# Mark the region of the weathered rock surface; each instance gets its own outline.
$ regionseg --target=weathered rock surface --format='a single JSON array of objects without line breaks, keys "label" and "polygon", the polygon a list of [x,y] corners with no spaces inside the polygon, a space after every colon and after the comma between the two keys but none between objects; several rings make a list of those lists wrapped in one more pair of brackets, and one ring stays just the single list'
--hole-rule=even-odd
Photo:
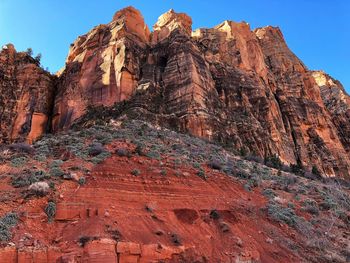
[{"label": "weathered rock surface", "polygon": [[76,120],[85,115],[89,109],[104,106],[104,110],[111,109],[117,103],[124,102],[123,106],[114,115],[146,119],[153,122],[195,135],[233,145],[238,150],[262,157],[277,155],[287,164],[297,164],[311,170],[314,165],[325,176],[348,176],[350,168],[349,151],[349,98],[339,82],[322,73],[309,71],[306,67],[289,49],[280,30],[270,26],[252,31],[247,23],[226,21],[211,29],[199,29],[192,32],[192,21],[189,16],[171,10],[160,17],[151,34],[140,13],[131,6],[116,13],[109,24],[98,26],[85,35],[81,36],[71,45],[65,68],[59,75],[52,117],[50,113],[53,91],[52,78],[22,53],[16,53],[12,47],[1,52],[1,103],[1,141],[8,141],[21,138],[31,141],[44,132],[48,121],[52,119],[53,132],[70,128]]},{"label": "weathered rock surface", "polygon": [[[70,126],[76,119],[84,114],[89,106],[112,106],[116,101],[129,100],[126,111],[122,110],[118,113],[127,113],[138,118],[143,118],[209,139],[231,144],[252,154],[263,157],[278,155],[282,161],[288,164],[297,164],[309,169],[314,165],[327,176],[348,176],[350,164],[348,150],[349,146],[347,117],[344,113],[340,119],[334,118],[334,110],[325,104],[325,100],[333,100],[334,92],[321,91],[311,72],[289,49],[280,30],[270,26],[252,31],[246,22],[238,23],[227,21],[211,29],[199,29],[191,33],[192,19],[185,14],[179,14],[171,10],[160,17],[154,27],[154,32],[150,34],[140,14],[131,7],[117,13],[110,24],[100,26],[76,41],[71,49],[67,62],[67,67],[61,78],[55,107],[54,128],[58,130]],[[113,52],[121,45],[125,51],[118,55]],[[343,99],[342,104],[349,105],[347,99]]]},{"label": "weathered rock surface", "polygon": [[2,48],[0,52],[0,143],[8,142],[16,140],[26,140],[30,142],[34,140],[41,135],[46,132],[52,108],[54,91],[54,78],[48,72],[44,71],[32,57],[23,52],[17,53],[13,45],[9,44]]},{"label": "weathered rock surface", "polygon": [[128,8],[120,11],[115,14],[112,22],[106,25],[99,25],[87,34],[78,38],[71,46],[66,63],[66,67],[61,75],[58,85],[58,91],[55,102],[55,107],[53,119],[53,130],[69,128],[73,121],[81,116],[89,106],[95,106],[100,105],[111,106],[115,103],[128,99],[132,96],[137,86],[137,82],[140,78],[141,73],[140,69],[145,56],[150,33],[139,11],[133,8]]}]

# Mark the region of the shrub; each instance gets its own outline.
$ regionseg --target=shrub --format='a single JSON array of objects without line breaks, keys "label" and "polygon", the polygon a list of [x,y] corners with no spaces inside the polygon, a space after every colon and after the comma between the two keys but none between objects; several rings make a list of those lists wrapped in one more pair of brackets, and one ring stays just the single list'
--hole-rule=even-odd
[{"label": "shrub", "polygon": [[51,168],[56,167],[60,167],[64,162],[61,160],[53,160],[50,165]]},{"label": "shrub", "polygon": [[219,160],[215,159],[214,159],[210,161],[209,160],[208,166],[213,169],[216,170],[222,170],[222,164]]},{"label": "shrub", "polygon": [[299,164],[290,164],[290,169],[291,173],[298,174],[296,175],[301,175],[303,174],[303,170],[301,165]]},{"label": "shrub", "polygon": [[199,169],[201,168],[201,164],[196,162],[194,164],[193,162],[193,167]]},{"label": "shrub", "polygon": [[215,209],[214,209],[212,210],[211,210],[209,215],[211,216],[209,217],[215,220],[217,220],[221,217],[220,216],[219,212]]},{"label": "shrub", "polygon": [[197,171],[197,175],[201,178],[205,180],[207,179],[205,172],[202,168]]},{"label": "shrub", "polygon": [[112,155],[108,152],[103,152],[98,155],[92,158],[91,160],[94,164],[98,164],[102,162],[106,159]]},{"label": "shrub", "polygon": [[264,161],[265,165],[276,169],[281,169],[283,165],[283,164],[279,158],[278,155],[274,155],[272,156],[266,157]]},{"label": "shrub", "polygon": [[55,202],[51,201],[50,200],[45,208],[45,212],[48,218],[48,221],[51,222],[55,216],[56,212],[56,206]]},{"label": "shrub", "polygon": [[89,146],[88,152],[90,156],[97,156],[105,151],[105,150],[101,143],[94,143]]},{"label": "shrub", "polygon": [[24,166],[27,162],[28,161],[26,157],[19,157],[15,158],[11,160],[11,165],[14,167],[18,167],[16,168]]},{"label": "shrub", "polygon": [[47,177],[45,172],[40,170],[38,171],[31,171],[33,172],[27,171],[23,171],[25,172],[21,174],[16,176],[13,176],[11,180],[11,184],[16,188],[24,187],[43,180]]},{"label": "shrub", "polygon": [[64,175],[65,174],[63,170],[60,169],[62,168],[57,167],[53,167],[52,169],[51,167],[50,174],[51,175],[55,177],[60,177]]},{"label": "shrub", "polygon": [[164,168],[162,171],[161,169],[161,174],[162,176],[166,176],[167,172]]},{"label": "shrub", "polygon": [[138,143],[135,149],[136,154],[138,154],[140,156],[145,156],[146,154],[145,155],[144,145],[143,145],[140,143]]},{"label": "shrub", "polygon": [[42,54],[40,53],[39,53],[34,57],[36,58],[34,58],[37,63],[40,64],[41,58],[42,58]]},{"label": "shrub", "polygon": [[84,246],[91,240],[95,238],[87,236],[82,236],[78,239],[80,240],[78,241],[80,246],[82,247],[86,247]]},{"label": "shrub", "polygon": [[24,52],[29,56],[32,56],[33,55],[33,51],[32,48],[26,48],[28,49]]},{"label": "shrub", "polygon": [[139,172],[141,171],[137,169],[133,169],[131,172],[132,175],[136,176],[140,175],[141,172]]},{"label": "shrub", "polygon": [[131,157],[131,156],[130,152],[126,149],[125,148],[121,148],[116,150],[116,154],[121,157]]},{"label": "shrub", "polygon": [[78,181],[79,185],[82,185],[80,186],[85,185],[86,181],[86,178],[84,177],[80,177]]},{"label": "shrub", "polygon": [[1,242],[8,241],[10,240],[12,236],[11,233],[10,229],[16,225],[18,221],[18,216],[16,213],[12,212],[5,214],[4,216],[0,218],[0,240]]},{"label": "shrub", "polygon": [[315,215],[319,215],[319,211],[316,201],[311,199],[307,199],[302,203],[303,209],[303,210],[311,214]]},{"label": "shrub", "polygon": [[283,207],[280,205],[274,202],[270,202],[267,207],[268,215],[273,219],[279,222],[285,223],[289,225],[290,226],[296,226],[298,220],[298,216],[295,214],[294,209],[293,209],[289,207]]},{"label": "shrub", "polygon": [[272,190],[273,189],[268,188],[263,191],[263,195],[269,198],[270,199],[272,199],[278,195]]},{"label": "shrub", "polygon": [[260,157],[253,155],[247,155],[244,159],[248,161],[256,162],[257,163],[264,164],[264,159]]},{"label": "shrub", "polygon": [[149,151],[146,155],[148,158],[160,160],[161,158],[160,154],[156,151]]}]

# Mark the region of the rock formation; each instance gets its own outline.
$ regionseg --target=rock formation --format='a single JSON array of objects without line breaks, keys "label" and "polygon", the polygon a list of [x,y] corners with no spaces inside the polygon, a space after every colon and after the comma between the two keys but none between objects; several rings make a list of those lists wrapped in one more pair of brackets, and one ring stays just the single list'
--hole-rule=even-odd
[{"label": "rock formation", "polygon": [[9,44],[3,47],[0,53],[0,143],[7,143],[11,141],[25,139],[29,142],[34,140],[47,131],[50,116],[53,104],[54,88],[55,79],[47,72],[42,69],[34,59],[24,52],[17,53],[13,45]]},{"label": "rock formation", "polygon": [[140,76],[141,63],[144,59],[150,35],[150,32],[143,19],[139,11],[133,8],[128,8],[120,11],[115,14],[111,23],[104,25],[99,25],[87,34],[78,38],[71,46],[66,63],[66,67],[61,76],[58,85],[58,91],[55,102],[55,106],[53,118],[53,126],[54,130],[69,128],[73,121],[81,116],[89,106],[95,106],[100,105],[111,106],[116,103],[130,98],[132,96]]},{"label": "rock formation", "polygon": [[[126,116],[145,119],[184,132],[234,146],[238,150],[262,157],[278,155],[284,163],[298,165],[310,170],[315,167],[326,176],[348,176],[350,171],[349,146],[349,98],[339,82],[322,73],[310,71],[289,49],[280,30],[270,26],[251,30],[249,24],[226,21],[211,29],[198,29],[192,32],[192,21],[189,16],[171,10],[160,17],[150,33],[140,12],[130,6],[116,13],[110,23],[98,26],[85,35],[79,37],[71,46],[64,69],[59,76],[52,117],[52,128],[54,132],[68,129],[93,108],[104,106],[103,110],[112,109],[116,103],[124,102],[126,106],[113,115],[114,118]],[[42,133],[46,123],[52,90],[48,75],[41,79],[45,94],[35,105],[41,110],[33,109],[30,114],[24,114],[27,102],[18,103],[17,110],[9,104],[2,110],[13,113],[2,118],[14,119],[14,112],[18,112],[15,124],[0,129],[11,140],[20,134],[33,133],[29,140]],[[28,119],[33,119],[35,124],[31,130]],[[41,101],[48,97],[43,106]]]}]

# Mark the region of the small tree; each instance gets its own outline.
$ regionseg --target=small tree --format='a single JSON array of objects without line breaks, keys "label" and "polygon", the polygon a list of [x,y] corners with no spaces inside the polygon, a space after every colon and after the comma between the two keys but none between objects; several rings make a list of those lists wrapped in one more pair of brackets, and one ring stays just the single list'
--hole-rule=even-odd
[{"label": "small tree", "polygon": [[36,60],[39,65],[42,57],[42,54],[40,53],[38,53],[35,57],[34,59]]},{"label": "small tree", "polygon": [[33,51],[32,48],[27,48],[27,50],[25,52],[28,54],[26,55],[32,56],[33,55]]}]

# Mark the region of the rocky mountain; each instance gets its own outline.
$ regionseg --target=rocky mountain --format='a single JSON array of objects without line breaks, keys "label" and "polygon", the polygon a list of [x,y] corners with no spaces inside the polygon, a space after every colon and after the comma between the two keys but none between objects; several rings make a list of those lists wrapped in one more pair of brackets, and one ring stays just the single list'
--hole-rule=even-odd
[{"label": "rocky mountain", "polygon": [[[187,15],[170,11],[161,16],[151,33],[139,11],[130,7],[117,12],[109,24],[97,26],[85,35],[81,36],[71,45],[65,68],[58,78],[57,85],[48,74],[38,74],[38,78],[43,82],[37,90],[41,94],[40,99],[45,101],[36,103],[35,94],[29,96],[32,104],[41,109],[36,110],[25,101],[18,109],[7,104],[3,111],[12,112],[1,116],[16,122],[1,130],[4,138],[15,139],[27,136],[30,141],[43,133],[47,120],[52,120],[52,132],[68,129],[91,108],[102,106],[110,108],[121,102],[127,102],[127,110],[117,111],[120,116],[126,115],[146,120],[184,132],[233,146],[240,151],[265,158],[276,155],[286,164],[294,164],[309,170],[314,166],[325,176],[348,176],[350,166],[349,153],[348,96],[339,82],[332,80],[331,85],[327,80],[331,78],[324,74],[311,71],[290,51],[279,28],[269,27],[259,28],[252,31],[247,23],[226,21],[212,29],[198,29],[192,32],[192,20]],[[11,76],[16,82],[16,74],[21,82],[21,72],[14,71]],[[8,82],[2,81],[1,88],[8,91]],[[31,108],[29,114],[24,114],[23,107]],[[55,87],[55,98],[52,106],[53,84]],[[6,95],[7,98],[18,98],[13,95]],[[3,56],[11,51],[3,50]],[[10,64],[2,62],[2,67]],[[6,125],[4,119],[0,125]]]},{"label": "rocky mountain", "polygon": [[290,262],[350,262],[350,188],[349,183],[350,159],[350,99],[341,83],[321,71],[310,71],[288,47],[279,28],[269,26],[252,30],[248,23],[225,21],[214,28],[192,30],[192,19],[187,15],[171,10],[159,17],[151,33],[138,9],[129,7],[117,12],[110,23],[98,26],[76,40],[70,48],[65,67],[54,76],[42,69],[39,62],[27,52],[17,52],[12,44],[5,45],[0,52],[0,262],[19,263],[59,262],[63,263],[98,262],[136,263],[165,262],[234,262],[238,263],[259,262],[269,263]]}]

